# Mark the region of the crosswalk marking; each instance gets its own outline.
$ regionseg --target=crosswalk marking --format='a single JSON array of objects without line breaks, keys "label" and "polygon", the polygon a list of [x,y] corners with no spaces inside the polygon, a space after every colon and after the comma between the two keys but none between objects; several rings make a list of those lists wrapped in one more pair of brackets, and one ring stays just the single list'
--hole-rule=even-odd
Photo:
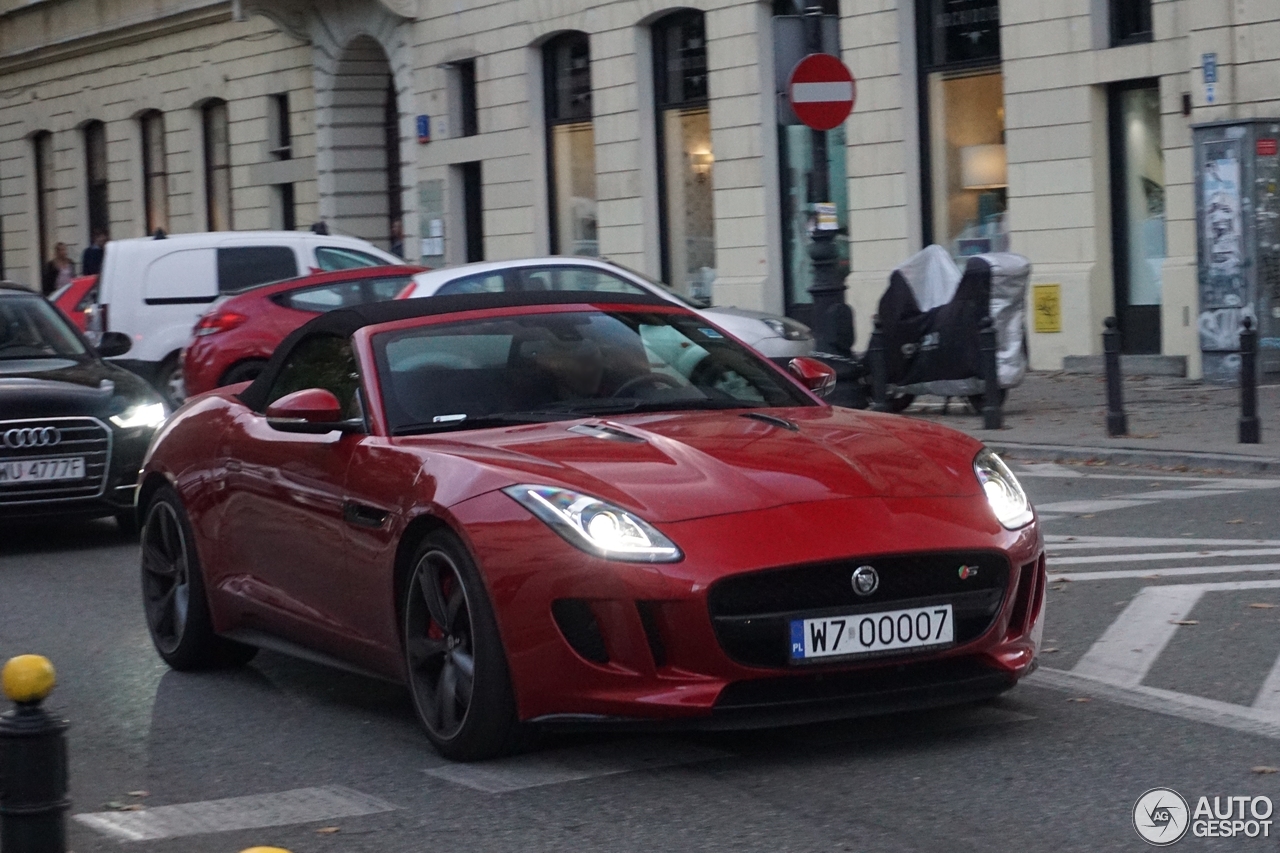
[{"label": "crosswalk marking", "polygon": [[1278,656],[1256,697],[1253,703],[1254,708],[1280,714],[1280,656]]},{"label": "crosswalk marking", "polygon": [[1195,546],[1204,547],[1249,545],[1256,547],[1280,547],[1280,540],[1205,538],[1171,538],[1084,536],[1062,535],[1045,535],[1046,542],[1051,546],[1050,552],[1054,554],[1070,550],[1095,550],[1100,548],[1173,547]]},{"label": "crosswalk marking", "polygon": [[1263,572],[1280,572],[1280,563],[1230,565],[1222,566],[1203,566],[1168,568],[1152,568],[1133,570],[1107,570],[1087,572],[1056,572],[1050,565],[1048,578],[1050,583],[1062,581],[1073,582],[1094,581],[1098,580],[1151,579],[1205,575],[1218,575],[1243,574]]},{"label": "crosswalk marking", "polygon": [[[1150,562],[1160,560],[1180,560],[1267,556],[1280,555],[1280,548],[1262,549],[1237,549],[1217,551],[1200,551],[1175,553],[1163,552],[1152,552],[1132,554],[1110,554],[1069,557],[1053,557],[1054,565],[1077,565],[1107,563],[1142,562]],[[1055,553],[1057,549],[1051,549],[1050,554]]]},{"label": "crosswalk marking", "polygon": [[1134,599],[1074,667],[1073,672],[1123,686],[1133,686],[1141,683],[1156,660],[1178,629],[1176,622],[1186,618],[1204,592],[1202,585],[1146,586]]},{"label": "crosswalk marking", "polygon": [[158,807],[135,811],[87,813],[75,815],[75,820],[104,834],[126,841],[141,841],[332,820],[391,811],[397,807],[377,798],[340,786],[326,786],[257,795]]},{"label": "crosswalk marking", "polygon": [[[1225,575],[1280,571],[1280,563],[1266,562],[1242,564],[1216,563],[1188,566],[1179,564],[1195,560],[1229,560],[1253,557],[1280,556],[1280,541],[1259,539],[1122,537],[1047,535],[1046,540],[1050,581],[1082,581],[1167,578],[1197,575]],[[1074,566],[1094,566],[1095,570],[1063,571]],[[1090,551],[1103,553],[1080,553]]]}]

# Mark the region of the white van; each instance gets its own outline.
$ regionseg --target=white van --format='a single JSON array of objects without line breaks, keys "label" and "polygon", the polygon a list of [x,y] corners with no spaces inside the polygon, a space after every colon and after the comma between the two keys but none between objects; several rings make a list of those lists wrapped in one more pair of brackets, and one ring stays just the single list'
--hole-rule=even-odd
[{"label": "white van", "polygon": [[259,284],[323,271],[404,263],[400,259],[358,238],[293,231],[265,231],[257,232],[210,232],[111,241],[107,244],[89,325],[90,332],[120,331],[134,339],[127,357],[112,360],[146,379],[176,404],[183,399],[179,353],[190,339],[194,325],[212,301]]}]

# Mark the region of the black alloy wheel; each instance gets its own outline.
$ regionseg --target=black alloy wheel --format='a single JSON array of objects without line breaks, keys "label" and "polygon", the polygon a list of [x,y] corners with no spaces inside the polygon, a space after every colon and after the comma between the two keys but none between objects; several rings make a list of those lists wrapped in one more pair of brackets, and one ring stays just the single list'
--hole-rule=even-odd
[{"label": "black alloy wheel", "polygon": [[409,686],[414,708],[431,741],[445,757],[465,761],[479,760],[509,751],[514,745],[518,727],[505,657],[485,590],[471,559],[455,536],[443,531],[430,535],[418,549],[406,588],[403,606],[403,635]]},{"label": "black alloy wheel", "polygon": [[168,665],[177,670],[190,670],[245,663],[256,654],[256,648],[220,638],[213,631],[192,529],[179,496],[166,486],[158,491],[148,507],[141,537],[142,549],[141,569],[144,612],[154,646]]}]

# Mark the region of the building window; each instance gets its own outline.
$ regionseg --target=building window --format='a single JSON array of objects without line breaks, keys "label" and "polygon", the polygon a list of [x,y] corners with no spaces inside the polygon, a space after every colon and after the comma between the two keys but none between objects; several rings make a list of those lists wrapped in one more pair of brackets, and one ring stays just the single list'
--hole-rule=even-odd
[{"label": "building window", "polygon": [[463,211],[465,234],[465,261],[470,263],[484,260],[483,205],[483,187],[481,161],[460,164],[461,180],[463,199]]},{"label": "building window", "polygon": [[276,160],[288,160],[292,158],[291,114],[288,93],[281,93],[270,96],[268,104],[269,138],[270,152]]},{"label": "building window", "polygon": [[681,293],[695,299],[709,299],[716,274],[712,172],[714,160],[708,102],[707,56],[703,13],[685,10],[668,16],[655,23],[652,29],[655,73],[656,131],[659,189],[660,237],[663,279]]},{"label": "building window", "polygon": [[383,131],[386,168],[386,180],[388,219],[388,245],[393,253],[402,255],[404,251],[403,218],[403,194],[400,125],[400,116],[397,94],[393,77],[389,75],[384,100]]},{"label": "building window", "polygon": [[52,258],[57,235],[56,218],[56,198],[53,145],[53,134],[43,130],[32,137],[32,149],[34,165],[36,197],[36,226],[38,246],[41,264]]},{"label": "building window", "polygon": [[1112,46],[1118,46],[1151,41],[1153,36],[1151,0],[1110,0],[1110,9],[1111,41]]},{"label": "building window", "polygon": [[1119,321],[1124,353],[1160,353],[1161,347],[1162,268],[1166,253],[1165,200],[1165,169],[1158,81],[1151,80],[1113,85],[1109,94],[1113,254],[1116,315]]},{"label": "building window", "polygon": [[999,6],[997,0],[927,0],[920,23],[922,159],[926,165],[926,178],[922,186],[926,212],[924,226],[925,242],[941,244],[956,257],[1008,249],[1007,174],[1002,72],[1000,66]]},{"label": "building window", "polygon": [[153,110],[144,114],[140,119],[142,142],[143,191],[146,234],[154,235],[159,228],[169,232],[169,216],[167,162],[164,115],[159,111]]},{"label": "building window", "polygon": [[557,37],[545,45],[543,50],[550,206],[550,253],[591,256],[598,255],[596,178],[589,45],[586,33],[572,32]]},{"label": "building window", "polygon": [[105,125],[102,121],[91,121],[84,126],[83,134],[86,162],[86,196],[89,224],[88,232],[90,243],[94,234],[101,233],[109,233],[110,214],[108,192],[109,183],[107,167],[107,149]]},{"label": "building window", "polygon": [[228,106],[223,100],[211,100],[202,107],[207,227],[210,231],[232,230],[233,224],[231,189],[231,167]]},{"label": "building window", "polygon": [[476,64],[474,59],[459,62],[454,65],[457,87],[457,104],[459,135],[464,137],[478,135],[478,108],[476,82]]}]

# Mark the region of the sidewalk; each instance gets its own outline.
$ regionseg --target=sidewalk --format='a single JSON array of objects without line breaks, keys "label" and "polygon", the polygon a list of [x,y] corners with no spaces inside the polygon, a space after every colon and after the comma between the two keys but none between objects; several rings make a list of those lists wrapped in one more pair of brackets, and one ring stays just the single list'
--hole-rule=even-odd
[{"label": "sidewalk", "polygon": [[1046,372],[1029,373],[1021,386],[1010,390],[1004,408],[1004,428],[996,431],[983,430],[981,417],[972,413],[963,399],[953,399],[945,414],[943,397],[919,397],[904,414],[937,422],[965,431],[1013,457],[1029,460],[1102,461],[1118,464],[1228,471],[1243,473],[1280,473],[1280,384],[1258,388],[1262,444],[1237,444],[1240,389],[1216,386],[1181,378],[1125,376],[1123,382],[1125,408],[1130,435],[1113,438],[1107,437],[1105,383],[1103,376]]}]

